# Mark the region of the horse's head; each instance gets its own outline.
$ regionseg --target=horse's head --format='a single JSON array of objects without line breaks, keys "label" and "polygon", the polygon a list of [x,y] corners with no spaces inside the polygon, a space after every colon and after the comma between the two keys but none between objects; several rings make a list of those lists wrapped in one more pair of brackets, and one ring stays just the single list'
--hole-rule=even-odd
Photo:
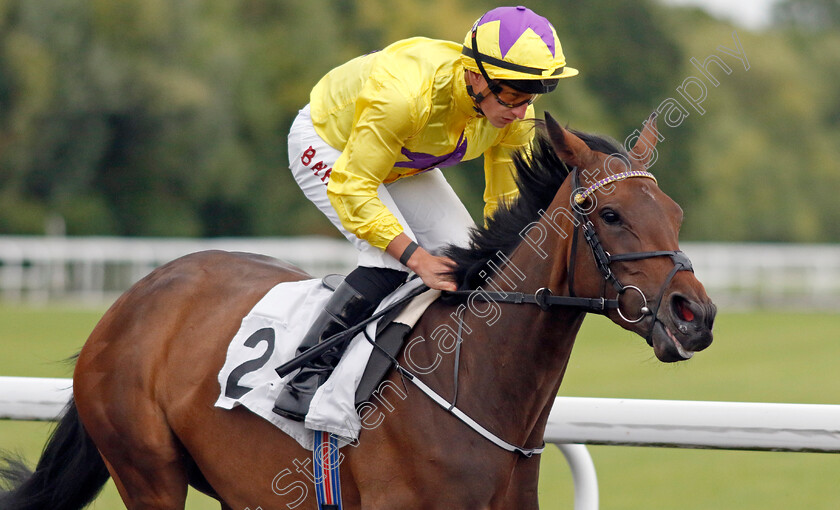
[{"label": "horse's head", "polygon": [[654,115],[646,122],[634,147],[627,154],[622,150],[601,151],[597,143],[588,143],[574,132],[564,129],[546,113],[547,132],[552,145],[559,158],[567,165],[575,168],[555,200],[560,199],[574,211],[574,240],[567,245],[569,291],[575,296],[617,298],[617,307],[608,309],[607,314],[615,323],[644,337],[653,348],[658,359],[665,362],[684,360],[710,345],[716,308],[693,273],[689,259],[678,248],[678,236],[683,214],[681,208],[659,188],[653,175],[648,173],[658,136]]}]

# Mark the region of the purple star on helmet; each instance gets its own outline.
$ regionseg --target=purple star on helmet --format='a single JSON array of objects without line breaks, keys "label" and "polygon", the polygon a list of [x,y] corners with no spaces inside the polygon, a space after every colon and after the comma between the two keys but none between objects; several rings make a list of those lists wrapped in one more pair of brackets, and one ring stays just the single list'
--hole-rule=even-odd
[{"label": "purple star on helmet", "polygon": [[547,46],[553,57],[555,55],[554,35],[549,21],[528,9],[519,5],[519,7],[500,7],[487,12],[482,18],[479,26],[494,21],[500,21],[499,34],[499,47],[503,58],[523,33],[529,28],[537,34]]}]

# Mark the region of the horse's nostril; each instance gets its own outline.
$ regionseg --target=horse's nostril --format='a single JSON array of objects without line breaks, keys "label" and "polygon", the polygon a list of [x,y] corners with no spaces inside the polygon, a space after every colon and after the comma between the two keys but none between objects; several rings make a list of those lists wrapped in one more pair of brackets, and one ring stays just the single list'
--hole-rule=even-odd
[{"label": "horse's nostril", "polygon": [[686,322],[690,322],[694,321],[695,317],[694,312],[690,309],[690,305],[689,301],[681,296],[676,295],[672,299],[672,306],[674,311],[678,317],[682,320]]}]

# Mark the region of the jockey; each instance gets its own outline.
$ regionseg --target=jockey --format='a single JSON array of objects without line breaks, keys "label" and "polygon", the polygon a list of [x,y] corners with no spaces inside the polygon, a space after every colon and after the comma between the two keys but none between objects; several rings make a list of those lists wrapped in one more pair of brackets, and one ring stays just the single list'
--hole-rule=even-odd
[{"label": "jockey", "polygon": [[[358,267],[338,287],[302,341],[299,353],[370,316],[379,302],[406,281],[410,269],[432,289],[456,290],[449,273],[452,261],[438,252],[448,244],[466,245],[473,220],[439,169],[484,155],[484,216],[490,215],[501,201],[511,201],[517,194],[511,153],[529,146],[534,134],[534,112],[531,102],[556,88],[559,79],[576,75],[578,71],[567,66],[555,29],[547,20],[524,7],[500,7],[483,14],[468,32],[463,44],[417,37],[399,41],[380,51],[358,57],[330,71],[312,90],[309,104],[300,111],[291,128],[288,140],[291,172],[304,193],[359,251]],[[336,366],[347,343],[300,368],[275,401],[274,413],[302,422],[315,392]]]}]

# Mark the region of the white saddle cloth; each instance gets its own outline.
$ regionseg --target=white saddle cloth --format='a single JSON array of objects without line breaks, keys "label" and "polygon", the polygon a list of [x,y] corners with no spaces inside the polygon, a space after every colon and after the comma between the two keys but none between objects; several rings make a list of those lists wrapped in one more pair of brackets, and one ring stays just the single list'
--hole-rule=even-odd
[{"label": "white saddle cloth", "polygon": [[[314,395],[305,423],[292,421],[275,414],[272,410],[274,402],[284,385],[295,373],[281,379],[274,370],[295,356],[298,345],[332,293],[317,279],[279,284],[270,290],[243,319],[239,330],[230,343],[225,363],[218,375],[221,391],[215,406],[226,410],[241,405],[274,424],[295,439],[304,448],[313,450],[313,431],[319,430],[335,434],[352,441],[357,440],[362,424],[355,408],[355,392],[373,348],[361,333],[354,337],[333,373]],[[417,277],[398,289],[379,304],[378,311],[423,285]],[[439,296],[439,291],[428,291],[412,301],[411,308],[426,307]],[[376,322],[365,327],[369,336],[375,340]],[[419,317],[415,309],[413,316]]]}]

